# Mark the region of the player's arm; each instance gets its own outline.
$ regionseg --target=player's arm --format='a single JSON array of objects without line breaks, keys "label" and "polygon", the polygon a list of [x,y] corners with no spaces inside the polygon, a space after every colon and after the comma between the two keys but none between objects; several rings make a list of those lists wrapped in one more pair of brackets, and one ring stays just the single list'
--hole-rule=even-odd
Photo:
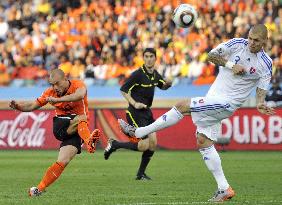
[{"label": "player's arm", "polygon": [[209,52],[208,55],[207,59],[210,63],[211,62],[216,65],[221,66],[225,66],[228,61],[223,57],[221,56],[213,50]]},{"label": "player's arm", "polygon": [[38,101],[30,101],[22,102],[18,102],[14,100],[13,100],[9,103],[9,107],[16,110],[24,112],[29,112],[37,109],[41,107],[37,102]]},{"label": "player's arm", "polygon": [[220,44],[215,48],[211,50],[208,54],[207,61],[208,61],[218,66],[222,66],[228,69],[231,69],[234,74],[237,75],[243,75],[245,72],[245,70],[243,66],[233,63],[235,62],[229,61],[228,62],[228,58],[233,51],[234,53],[234,48],[226,46],[230,41],[229,42]]},{"label": "player's arm", "polygon": [[87,92],[87,91],[85,87],[81,87],[79,88],[73,93],[72,94],[63,96],[59,98],[49,97],[46,99],[49,103],[70,102],[73,102],[78,101],[83,99]]},{"label": "player's arm", "polygon": [[260,113],[270,115],[274,114],[275,112],[273,108],[269,107],[265,104],[265,99],[267,91],[258,87],[256,90],[256,99],[257,109]]},{"label": "player's arm", "polygon": [[231,69],[234,74],[237,75],[242,75],[246,72],[245,71],[244,67],[238,64],[232,63],[234,62],[229,61],[223,57],[216,53],[211,51],[211,52],[208,53],[208,57],[207,60],[212,63],[219,66],[224,66],[226,68]]}]

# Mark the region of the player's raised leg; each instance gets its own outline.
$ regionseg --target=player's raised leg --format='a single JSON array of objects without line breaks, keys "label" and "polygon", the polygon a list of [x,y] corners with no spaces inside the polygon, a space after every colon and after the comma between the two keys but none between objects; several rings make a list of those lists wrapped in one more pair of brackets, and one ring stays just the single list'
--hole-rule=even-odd
[{"label": "player's raised leg", "polygon": [[86,146],[87,151],[90,153],[94,153],[96,149],[96,144],[98,143],[101,133],[99,129],[95,129],[90,135],[90,131],[88,125],[87,119],[85,115],[79,115],[74,118],[74,119],[70,121],[70,125],[68,128],[67,133],[70,135],[76,133],[74,132],[78,132],[79,135],[84,142]]},{"label": "player's raised leg", "polygon": [[121,119],[118,120],[120,126],[123,133],[127,135],[134,136],[137,138],[142,138],[149,134],[173,125],[179,122],[184,116],[184,114],[190,114],[190,99],[185,100],[180,102],[170,110],[158,118],[157,117],[156,121],[151,124],[147,126],[135,128],[135,127],[130,125]]}]

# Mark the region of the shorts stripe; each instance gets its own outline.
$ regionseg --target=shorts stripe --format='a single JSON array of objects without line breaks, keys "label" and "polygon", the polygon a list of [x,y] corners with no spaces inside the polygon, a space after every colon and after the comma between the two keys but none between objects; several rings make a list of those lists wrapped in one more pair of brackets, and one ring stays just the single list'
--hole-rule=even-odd
[{"label": "shorts stripe", "polygon": [[199,112],[209,110],[213,110],[223,108],[229,108],[230,106],[230,104],[226,103],[228,104],[222,105],[224,104],[220,104],[206,105],[198,107],[194,107],[190,108],[191,112]]},{"label": "shorts stripe", "polygon": [[131,113],[127,110],[126,111],[126,112],[129,116],[133,123],[135,127],[139,127],[138,126]]}]

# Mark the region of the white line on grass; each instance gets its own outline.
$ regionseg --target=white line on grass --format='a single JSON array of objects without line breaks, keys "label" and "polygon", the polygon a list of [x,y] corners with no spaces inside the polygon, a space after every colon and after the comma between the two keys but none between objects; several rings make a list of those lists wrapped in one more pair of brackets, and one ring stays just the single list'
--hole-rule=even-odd
[{"label": "white line on grass", "polygon": [[[115,204],[118,205],[181,205],[198,204],[211,204],[211,202],[156,202],[158,203],[154,202],[142,202],[140,203],[121,204]],[[270,200],[272,201],[259,201],[259,204],[282,204],[282,201],[276,201]],[[244,204],[253,204],[253,202],[248,201],[244,201]],[[231,201],[230,201],[231,203],[233,202]],[[234,202],[236,203],[235,200]]]}]

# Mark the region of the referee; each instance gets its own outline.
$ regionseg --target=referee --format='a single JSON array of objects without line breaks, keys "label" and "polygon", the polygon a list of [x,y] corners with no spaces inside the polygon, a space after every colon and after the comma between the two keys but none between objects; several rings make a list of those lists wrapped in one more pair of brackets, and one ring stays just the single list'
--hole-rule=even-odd
[{"label": "referee", "polygon": [[[120,89],[122,94],[129,104],[128,108],[126,111],[126,116],[128,123],[136,127],[141,127],[146,126],[154,122],[153,114],[150,108],[153,102],[154,94],[155,87],[159,87],[160,89],[165,90],[171,87],[171,81],[164,80],[160,74],[155,70],[156,56],[156,50],[153,48],[146,48],[143,52],[144,65],[132,73]],[[109,139],[108,144],[105,150],[104,155],[105,159],[107,160],[111,154],[118,149],[123,148],[143,152],[141,162],[137,173],[136,180],[151,180],[151,178],[145,174],[146,168],[150,160],[153,155],[157,145],[156,133],[152,133],[147,136],[147,138],[139,141],[135,138],[129,137],[130,142],[120,142],[116,140]]]}]

